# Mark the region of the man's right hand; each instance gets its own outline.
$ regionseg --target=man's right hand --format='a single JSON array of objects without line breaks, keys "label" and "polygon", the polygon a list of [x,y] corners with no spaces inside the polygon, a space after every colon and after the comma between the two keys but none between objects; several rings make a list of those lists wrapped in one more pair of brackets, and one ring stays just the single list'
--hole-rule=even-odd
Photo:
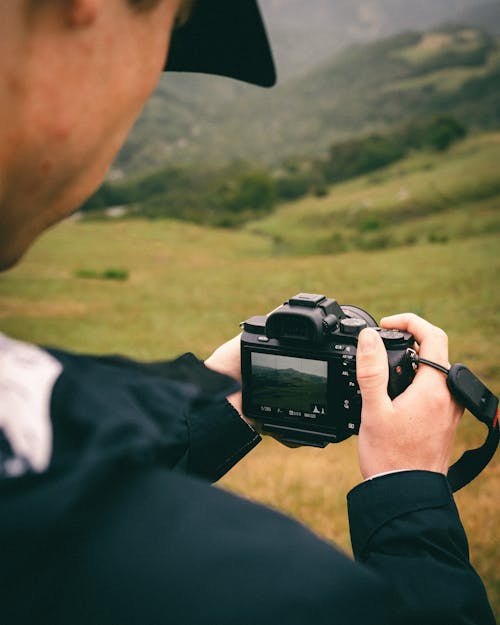
[{"label": "man's right hand", "polygon": [[[360,466],[363,477],[367,479],[381,473],[402,470],[427,470],[446,474],[449,466],[455,432],[463,410],[453,399],[447,387],[445,374],[429,367],[420,367],[412,384],[400,395],[391,401],[387,394],[388,372],[387,353],[381,338],[374,329],[365,329],[359,335],[357,356],[357,376],[363,402],[358,444]],[[416,338],[418,355],[448,367],[448,340],[444,332],[418,316],[410,313],[383,318],[381,327],[409,331]]]}]

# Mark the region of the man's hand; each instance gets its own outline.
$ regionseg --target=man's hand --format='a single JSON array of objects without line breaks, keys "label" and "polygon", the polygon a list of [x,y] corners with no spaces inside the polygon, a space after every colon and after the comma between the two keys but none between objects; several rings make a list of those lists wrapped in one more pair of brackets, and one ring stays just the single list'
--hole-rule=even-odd
[{"label": "man's hand", "polygon": [[[240,345],[241,335],[238,335],[215,350],[211,356],[205,360],[205,365],[213,370],[231,377],[236,380],[241,384],[241,366]],[[227,397],[228,400],[243,418],[251,425],[255,425],[251,420],[246,418],[242,413],[242,401],[241,390]]]},{"label": "man's hand", "polygon": [[[238,335],[215,350],[213,354],[204,362],[206,366],[218,372],[229,376],[241,383],[241,335]],[[227,399],[247,423],[257,431],[262,434],[260,423],[243,415],[242,402],[242,395],[241,391],[227,397]],[[284,443],[281,439],[279,435],[271,434],[274,439],[286,446],[294,448],[301,446],[297,444]]]},{"label": "man's hand", "polygon": [[[391,401],[387,394],[388,372],[387,355],[382,340],[373,329],[366,329],[360,332],[357,355],[357,375],[363,402],[358,444],[360,468],[365,479],[384,472],[414,469],[427,470],[447,474],[456,428],[463,410],[452,398],[447,388],[445,374],[428,367],[420,367],[412,384],[400,395]],[[442,330],[413,314],[402,314],[385,318],[381,322],[381,327],[409,331],[417,340],[419,355],[448,367],[448,338]]]}]

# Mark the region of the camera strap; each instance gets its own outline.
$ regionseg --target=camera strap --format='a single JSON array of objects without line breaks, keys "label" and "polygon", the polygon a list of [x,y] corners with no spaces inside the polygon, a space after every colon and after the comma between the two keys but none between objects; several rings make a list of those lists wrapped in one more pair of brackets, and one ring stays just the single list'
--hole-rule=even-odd
[{"label": "camera strap", "polygon": [[498,446],[500,438],[500,430],[498,416],[498,409],[499,399],[463,364],[455,364],[449,369],[426,359],[420,357],[412,350],[408,350],[414,365],[424,364],[432,367],[446,374],[447,387],[452,395],[463,407],[467,409],[480,421],[486,424],[488,432],[485,442],[478,448],[466,451],[449,469],[447,476],[451,488],[454,493],[470,482],[485,468],[492,458]]}]

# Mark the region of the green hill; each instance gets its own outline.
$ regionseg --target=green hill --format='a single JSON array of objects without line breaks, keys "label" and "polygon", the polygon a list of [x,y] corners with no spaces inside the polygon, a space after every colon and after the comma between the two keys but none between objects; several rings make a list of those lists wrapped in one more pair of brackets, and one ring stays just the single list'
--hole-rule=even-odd
[{"label": "green hill", "polygon": [[[392,152],[392,139],[398,141],[399,133],[336,144],[332,150],[335,160],[303,161],[310,169],[306,172],[292,168],[281,178],[277,177],[279,170],[268,171],[236,166],[221,169],[165,169],[149,176],[128,182],[105,186],[94,198],[95,205],[88,214],[91,219],[104,219],[103,206],[137,197],[128,207],[126,217],[173,218],[200,224],[241,228],[263,239],[267,250],[274,255],[335,254],[358,250],[374,250],[413,245],[424,242],[445,243],[500,231],[500,178],[497,171],[500,158],[500,132],[490,132],[473,135],[450,146],[444,151],[433,147],[407,148],[405,153]],[[333,177],[312,193],[299,185],[313,181],[321,164],[342,175]],[[341,169],[342,159],[348,165],[354,161],[360,167],[354,175]],[[373,158],[387,159],[380,163],[372,166]],[[296,200],[284,201],[287,194]]]},{"label": "green hill", "polygon": [[166,163],[225,162],[237,159],[275,163],[290,155],[320,153],[335,140],[370,131],[384,129],[408,119],[445,112],[453,115],[470,127],[485,128],[498,126],[500,122],[500,39],[479,29],[463,26],[451,26],[424,33],[408,32],[370,44],[352,46],[312,71],[270,90],[252,89],[230,81],[208,77],[179,76],[174,88],[166,77],[138,122],[130,139],[116,162],[116,167],[127,173],[134,173]]},{"label": "green hill", "polygon": [[297,255],[308,254],[336,254],[354,250],[375,250],[416,245],[422,243],[446,243],[500,231],[500,179],[498,175],[500,159],[500,133],[489,133],[473,137],[455,145],[447,153],[419,152],[386,168],[334,186],[325,197],[307,197],[298,201],[282,205],[269,216],[246,224],[245,230],[266,238],[271,244],[275,254]]}]

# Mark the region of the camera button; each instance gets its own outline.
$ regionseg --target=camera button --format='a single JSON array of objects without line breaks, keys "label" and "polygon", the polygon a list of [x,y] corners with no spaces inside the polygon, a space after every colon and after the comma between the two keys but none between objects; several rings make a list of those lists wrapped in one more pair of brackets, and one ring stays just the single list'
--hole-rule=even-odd
[{"label": "camera button", "polygon": [[342,379],[344,380],[345,384],[344,389],[345,387],[345,391],[350,393],[351,395],[354,391],[354,388],[349,389],[348,386],[351,382],[356,382],[356,375],[354,371],[348,370],[346,369],[341,372]]},{"label": "camera button", "polygon": [[260,342],[269,342],[269,338],[267,336],[261,335],[263,336],[258,336],[257,339]]},{"label": "camera button", "polygon": [[401,342],[405,337],[403,333],[397,330],[390,330],[382,329],[379,333],[384,342],[389,344],[394,343]]},{"label": "camera button", "polygon": [[354,411],[354,412],[359,411],[360,404],[360,400],[356,397],[347,397],[341,401],[343,401],[343,409],[349,412]]},{"label": "camera button", "polygon": [[361,330],[367,327],[367,323],[365,320],[355,317],[349,317],[341,319],[340,324],[341,331],[347,334],[357,336]]}]

